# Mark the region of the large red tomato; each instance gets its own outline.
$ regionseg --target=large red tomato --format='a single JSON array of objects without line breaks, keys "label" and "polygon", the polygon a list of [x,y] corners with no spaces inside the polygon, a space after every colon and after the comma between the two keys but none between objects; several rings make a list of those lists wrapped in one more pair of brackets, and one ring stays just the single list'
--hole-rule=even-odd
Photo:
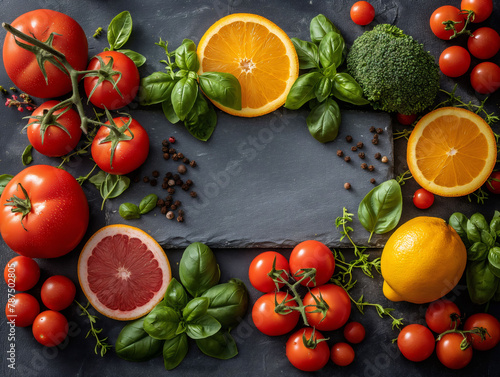
[{"label": "large red tomato", "polygon": [[[306,307],[306,316],[310,326],[313,326],[317,329],[323,331],[332,331],[344,326],[349,318],[351,311],[351,304],[349,296],[343,288],[334,284],[327,284],[313,288],[304,296],[303,303]],[[316,300],[320,301],[317,304]]]},{"label": "large red tomato", "polygon": [[[54,32],[52,47],[65,55],[68,62],[75,70],[85,70],[88,58],[88,45],[86,36],[81,26],[72,18],[62,13],[46,9],[38,9],[26,13],[20,16],[11,23],[14,28],[43,42],[47,41]],[[47,83],[37,61],[36,54],[17,45],[13,35],[9,32],[5,39],[3,47],[3,61],[7,74],[20,91],[25,92],[31,96],[42,98],[60,97],[72,90],[71,82],[67,72],[64,72],[47,60],[44,65],[47,76]]]},{"label": "large red tomato", "polygon": [[68,253],[76,247],[83,237],[87,229],[89,218],[89,209],[86,197],[82,189],[74,177],[64,170],[46,165],[34,165],[23,170],[15,176],[6,186],[0,198],[0,230],[2,238],[11,249],[22,255],[33,258],[51,258],[61,256]]}]

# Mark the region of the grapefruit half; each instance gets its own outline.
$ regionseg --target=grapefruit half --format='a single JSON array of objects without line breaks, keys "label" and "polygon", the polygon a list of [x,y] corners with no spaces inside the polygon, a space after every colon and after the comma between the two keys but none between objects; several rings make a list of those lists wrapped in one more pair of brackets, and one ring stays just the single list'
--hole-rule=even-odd
[{"label": "grapefruit half", "polygon": [[85,295],[90,303],[97,311],[106,316],[114,319],[126,321],[141,317],[150,312],[163,298],[171,278],[171,271],[169,261],[162,248],[150,235],[140,229],[127,225],[117,224],[103,227],[94,234],[86,243],[80,255],[78,263],[78,275],[80,284]]}]

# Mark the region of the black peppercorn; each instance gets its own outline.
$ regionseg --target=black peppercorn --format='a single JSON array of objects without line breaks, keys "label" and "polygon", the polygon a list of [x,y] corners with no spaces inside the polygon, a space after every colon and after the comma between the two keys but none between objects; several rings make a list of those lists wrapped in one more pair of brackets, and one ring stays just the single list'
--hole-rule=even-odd
[{"label": "black peppercorn", "polygon": [[173,203],[178,207],[181,206],[182,202],[181,204],[181,201],[177,200]]},{"label": "black peppercorn", "polygon": [[381,128],[377,128],[376,131],[377,134],[382,134],[383,133],[383,129]]},{"label": "black peppercorn", "polygon": [[181,190],[188,191],[189,189],[190,187],[191,186],[186,183],[184,183],[181,188],[183,189]]},{"label": "black peppercorn", "polygon": [[375,178],[371,178],[370,181],[370,183],[375,184],[376,182]]},{"label": "black peppercorn", "polygon": [[178,207],[174,204],[173,203],[170,207],[171,210],[176,210],[177,208]]},{"label": "black peppercorn", "polygon": [[171,148],[167,151],[171,154],[175,154],[176,152],[177,151],[173,148]]},{"label": "black peppercorn", "polygon": [[357,152],[357,147],[356,146],[352,146],[351,149],[351,151],[355,152],[356,150]]},{"label": "black peppercorn", "polygon": [[347,135],[345,138],[347,142],[351,142],[352,140],[352,136],[351,135]]},{"label": "black peppercorn", "polygon": [[163,139],[165,140],[162,140],[162,146],[167,147],[169,146],[169,143],[167,139]]},{"label": "black peppercorn", "polygon": [[187,185],[192,186],[193,185],[193,181],[190,179],[189,178],[186,182]]},{"label": "black peppercorn", "polygon": [[143,181],[144,183],[148,183],[149,181],[149,177],[145,176],[144,178],[143,176]]},{"label": "black peppercorn", "polygon": [[162,199],[158,199],[157,204],[157,206],[161,207],[165,205],[165,201]]},{"label": "black peppercorn", "polygon": [[374,171],[375,169],[376,168],[372,165],[369,165],[368,168],[369,171]]},{"label": "black peppercorn", "polygon": [[344,185],[344,187],[347,191],[348,190],[351,188],[351,184],[348,182],[347,181]]},{"label": "black peppercorn", "polygon": [[173,194],[175,193],[175,189],[173,187],[169,187],[167,190],[167,191],[169,194]]},{"label": "black peppercorn", "polygon": [[188,158],[184,157],[182,161],[184,162],[182,163],[189,164],[190,162],[190,160]]},{"label": "black peppercorn", "polygon": [[365,153],[363,152],[361,152],[358,154],[359,158],[364,159],[365,157]]},{"label": "black peppercorn", "polygon": [[182,164],[178,166],[177,171],[181,174],[185,174],[187,171],[187,169],[185,165]]},{"label": "black peppercorn", "polygon": [[373,143],[371,144],[377,145],[379,141],[377,141],[379,140],[375,138],[374,139],[373,138],[371,142]]},{"label": "black peppercorn", "polygon": [[367,169],[368,166],[367,163],[362,163],[361,166],[362,169]]},{"label": "black peppercorn", "polygon": [[337,150],[337,156],[342,157],[343,155],[343,151],[341,150]]},{"label": "black peppercorn", "polygon": [[156,178],[160,177],[159,176],[159,172],[156,170],[152,172],[152,176]]},{"label": "black peppercorn", "polygon": [[372,125],[369,129],[369,131],[373,133],[376,132],[376,128],[373,126]]},{"label": "black peppercorn", "polygon": [[178,222],[183,222],[184,220],[183,216],[178,216],[177,219]]},{"label": "black peppercorn", "polygon": [[376,160],[381,159],[381,155],[378,151],[377,154],[376,152],[374,156]]},{"label": "black peppercorn", "polygon": [[160,212],[164,215],[166,214],[168,210],[167,206],[162,206],[160,211],[162,211]]},{"label": "black peppercorn", "polygon": [[197,197],[197,193],[195,191],[191,191],[190,194],[191,197],[196,198]]},{"label": "black peppercorn", "polygon": [[364,145],[363,142],[358,142],[356,146],[358,146],[356,147],[360,149],[363,148]]},{"label": "black peppercorn", "polygon": [[348,162],[352,159],[348,156],[345,156],[344,159],[345,162]]},{"label": "black peppercorn", "polygon": [[196,161],[192,160],[189,162],[189,165],[192,167],[196,167],[197,165]]},{"label": "black peppercorn", "polygon": [[163,153],[163,157],[166,161],[167,160],[170,158],[170,154],[166,153]]}]

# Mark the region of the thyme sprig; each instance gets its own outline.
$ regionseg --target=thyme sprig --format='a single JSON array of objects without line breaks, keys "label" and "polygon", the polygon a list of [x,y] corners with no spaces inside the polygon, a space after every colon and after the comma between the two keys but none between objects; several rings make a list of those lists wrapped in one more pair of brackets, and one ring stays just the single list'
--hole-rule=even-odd
[{"label": "thyme sprig", "polygon": [[97,316],[91,314],[88,310],[90,303],[84,306],[79,303],[78,301],[74,300],[74,301],[82,311],[81,316],[86,316],[89,320],[90,324],[90,328],[86,335],[87,339],[91,334],[96,340],[96,344],[94,350],[96,354],[100,354],[101,358],[105,355],[108,350],[112,348],[112,346],[106,342],[109,337],[100,338],[99,334],[102,332],[103,328],[96,328],[95,325],[98,318]]}]

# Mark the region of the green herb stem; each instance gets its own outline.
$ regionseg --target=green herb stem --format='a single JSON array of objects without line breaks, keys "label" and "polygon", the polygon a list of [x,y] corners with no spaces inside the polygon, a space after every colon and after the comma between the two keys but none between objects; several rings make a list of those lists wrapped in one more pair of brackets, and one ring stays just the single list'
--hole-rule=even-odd
[{"label": "green herb stem", "polygon": [[98,318],[98,317],[93,315],[88,311],[89,303],[85,306],[81,305],[78,301],[74,300],[74,301],[82,311],[81,316],[86,316],[89,320],[90,325],[90,329],[87,334],[86,338],[91,334],[96,340],[96,345],[94,350],[96,354],[100,353],[101,358],[106,354],[106,352],[113,347],[106,342],[109,337],[101,338],[98,335],[102,332],[102,328],[96,328],[95,324]]}]

